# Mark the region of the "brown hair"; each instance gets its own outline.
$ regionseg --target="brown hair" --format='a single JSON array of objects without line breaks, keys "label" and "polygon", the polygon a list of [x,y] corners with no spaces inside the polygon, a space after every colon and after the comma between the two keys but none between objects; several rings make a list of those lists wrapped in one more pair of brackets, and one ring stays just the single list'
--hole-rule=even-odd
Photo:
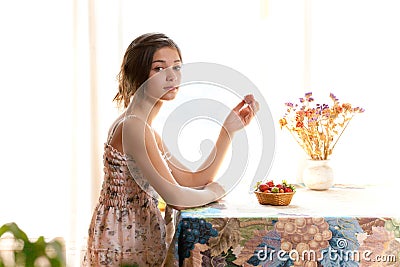
[{"label": "brown hair", "polygon": [[168,47],[175,48],[177,51],[181,60],[182,59],[180,50],[176,43],[164,34],[160,33],[147,33],[138,37],[128,46],[123,59],[120,71],[117,77],[119,84],[118,92],[112,101],[116,101],[120,107],[122,103],[125,108],[129,105],[131,97],[134,95],[137,90],[149,77],[154,54],[159,48]]}]

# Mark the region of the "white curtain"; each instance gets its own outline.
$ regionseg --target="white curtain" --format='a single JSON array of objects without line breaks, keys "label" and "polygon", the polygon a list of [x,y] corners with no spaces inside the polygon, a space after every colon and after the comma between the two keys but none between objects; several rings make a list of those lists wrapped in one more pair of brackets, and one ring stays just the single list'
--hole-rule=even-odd
[{"label": "white curtain", "polygon": [[354,0],[348,1],[320,1],[312,0],[311,5],[311,58],[310,62],[311,76],[311,88],[326,96],[331,90],[342,101],[362,106],[366,109],[365,113],[355,117],[346,130],[333,152],[332,159],[336,176],[344,183],[385,184],[399,184],[396,166],[398,161],[395,155],[400,148],[400,141],[396,130],[397,110],[400,93],[400,37],[399,31],[400,19],[397,13],[400,8],[400,2],[395,0],[369,1]]},{"label": "white curtain", "polygon": [[[269,178],[296,181],[299,165],[303,153],[289,134],[279,129],[277,123],[284,110],[284,103],[302,96],[304,92],[311,91],[321,97],[333,92],[342,100],[363,106],[367,112],[356,117],[337,146],[332,157],[338,182],[358,184],[393,181],[397,172],[395,154],[400,147],[395,129],[397,96],[400,88],[400,60],[398,27],[400,18],[396,13],[400,5],[394,0],[373,1],[277,0],[243,1],[113,1],[99,0],[73,1],[4,1],[0,5],[1,40],[0,45],[0,91],[1,141],[0,224],[14,221],[32,237],[43,235],[49,238],[60,236],[66,240],[69,266],[78,266],[93,208],[97,200],[102,180],[102,151],[109,125],[119,112],[112,100],[117,90],[116,79],[124,51],[133,38],[145,32],[164,32],[176,41],[182,49],[184,62],[202,61],[223,64],[241,72],[256,84],[270,106],[276,125],[277,150]],[[250,182],[253,169],[243,183]]]},{"label": "white curtain", "polygon": [[67,218],[69,198],[68,188],[70,184],[72,172],[72,146],[74,101],[73,102],[74,82],[73,60],[74,53],[72,42],[72,1],[40,1],[1,1],[0,6],[0,107],[1,127],[0,136],[1,142],[0,165],[0,224],[14,221],[30,236],[35,237],[42,235],[49,237],[64,236],[69,222]]}]

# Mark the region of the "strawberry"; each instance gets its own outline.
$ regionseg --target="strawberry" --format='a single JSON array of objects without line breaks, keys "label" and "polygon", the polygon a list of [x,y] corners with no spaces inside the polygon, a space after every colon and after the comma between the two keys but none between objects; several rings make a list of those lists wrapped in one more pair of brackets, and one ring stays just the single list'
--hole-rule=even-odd
[{"label": "strawberry", "polygon": [[287,186],[284,190],[285,193],[288,193],[293,192],[292,188],[288,187]]},{"label": "strawberry", "polygon": [[275,186],[273,181],[271,180],[266,183],[270,188],[271,186],[271,188]]},{"label": "strawberry", "polygon": [[287,193],[294,192],[296,191],[295,187],[291,184],[287,183],[287,181],[286,180],[282,180],[282,183],[276,184],[272,181],[274,180],[270,180],[266,182],[265,183],[261,181],[257,182],[254,188],[259,191],[261,192],[274,193]]},{"label": "strawberry", "polygon": [[260,184],[258,188],[261,192],[267,191],[270,187],[266,184]]}]

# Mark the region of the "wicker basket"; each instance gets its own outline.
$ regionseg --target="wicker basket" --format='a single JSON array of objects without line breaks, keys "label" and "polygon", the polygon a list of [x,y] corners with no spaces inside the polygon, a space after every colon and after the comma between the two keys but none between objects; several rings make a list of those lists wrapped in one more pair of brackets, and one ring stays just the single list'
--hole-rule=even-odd
[{"label": "wicker basket", "polygon": [[255,193],[260,204],[267,205],[286,206],[290,204],[292,198],[295,193],[296,192],[282,193],[268,193],[256,191],[253,193]]}]

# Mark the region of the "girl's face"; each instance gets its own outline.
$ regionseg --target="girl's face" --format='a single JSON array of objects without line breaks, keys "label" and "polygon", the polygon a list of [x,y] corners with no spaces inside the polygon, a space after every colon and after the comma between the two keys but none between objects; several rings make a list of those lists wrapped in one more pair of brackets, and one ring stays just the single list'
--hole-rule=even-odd
[{"label": "girl's face", "polygon": [[153,59],[146,88],[146,94],[152,97],[157,98],[161,100],[170,100],[174,99],[178,91],[181,78],[181,73],[180,71],[182,62],[176,49],[169,47],[163,47],[156,51],[153,57]]}]

